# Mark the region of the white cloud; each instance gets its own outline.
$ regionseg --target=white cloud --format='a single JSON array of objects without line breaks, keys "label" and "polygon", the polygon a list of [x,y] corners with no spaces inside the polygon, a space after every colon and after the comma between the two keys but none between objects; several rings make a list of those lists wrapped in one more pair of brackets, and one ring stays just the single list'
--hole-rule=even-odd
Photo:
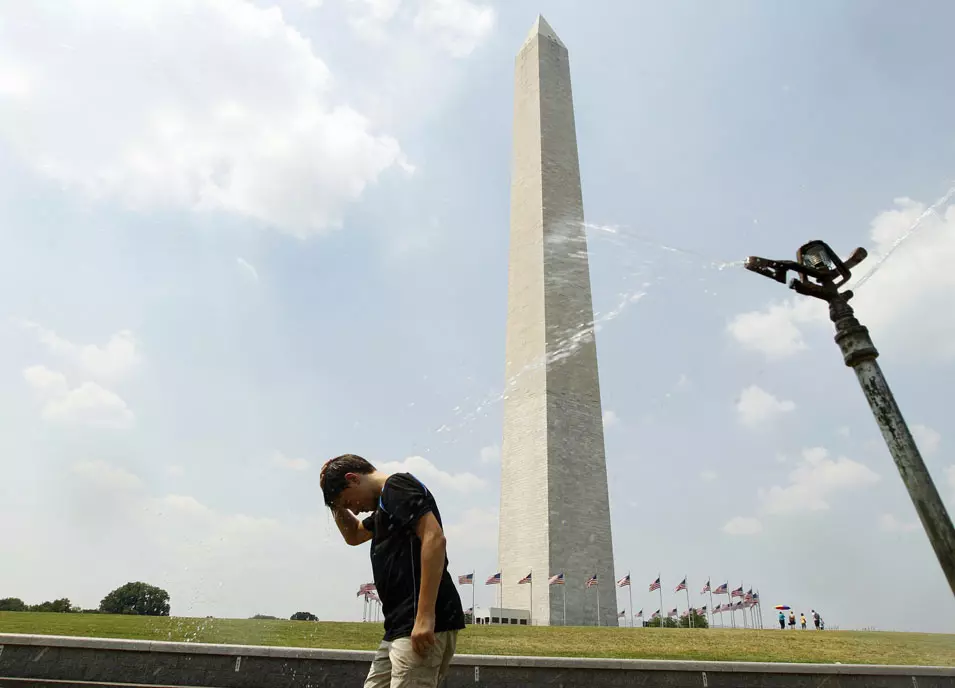
[{"label": "white cloud", "polygon": [[742,391],[736,405],[738,416],[741,423],[747,426],[753,427],[761,425],[781,414],[790,412],[795,409],[795,403],[789,400],[781,400],[756,385],[751,385]]},{"label": "white cloud", "polygon": [[[856,268],[850,286],[857,293],[852,303],[861,322],[870,328],[877,345],[883,344],[901,348],[939,360],[955,359],[955,318],[937,316],[949,312],[948,295],[955,291],[955,272],[949,268],[955,261],[955,205],[943,206],[948,198],[944,197],[932,207],[908,198],[895,199],[895,208],[879,213],[871,223],[869,235],[870,257]],[[758,351],[770,358],[789,356],[807,347],[802,334],[804,326],[814,324],[829,327],[825,303],[809,297],[795,296],[764,310],[740,314],[729,324],[729,331],[744,348]],[[844,255],[853,247],[833,247]]]},{"label": "white cloud", "polygon": [[937,451],[941,441],[941,436],[939,432],[927,426],[920,424],[912,425],[911,431],[921,452],[927,455],[933,454]]},{"label": "white cloud", "polygon": [[493,7],[464,0],[419,0],[419,8],[414,20],[414,26],[416,30],[432,39],[453,57],[460,58],[469,55],[489,34],[495,25],[496,13]]},{"label": "white cloud", "polygon": [[386,28],[397,13],[403,0],[348,0],[349,15],[348,20],[351,27],[363,38],[368,40],[379,41],[387,38]]},{"label": "white cloud", "polygon": [[465,548],[472,548],[495,549],[498,541],[498,510],[490,508],[470,508],[465,513],[463,518],[447,525],[444,529],[448,539],[449,547],[456,551],[460,551]]},{"label": "white cloud", "polygon": [[185,474],[185,470],[182,466],[178,465],[168,465],[167,468],[167,474],[173,477],[180,477]]},{"label": "white cloud", "polygon": [[918,530],[920,525],[917,521],[911,522],[900,522],[893,514],[887,513],[881,516],[879,520],[879,526],[883,531],[895,533],[912,532]]},{"label": "white cloud", "polygon": [[104,347],[91,344],[83,345],[77,344],[36,323],[28,321],[21,321],[21,326],[36,332],[39,342],[51,353],[67,360],[78,367],[85,373],[97,378],[115,379],[127,374],[142,362],[134,334],[128,330],[119,331],[111,337]]},{"label": "white cloud", "polygon": [[290,470],[299,471],[309,470],[310,464],[308,460],[301,458],[294,458],[286,457],[282,452],[275,450],[271,456],[271,462],[274,464]]},{"label": "white cloud", "polygon": [[804,450],[802,460],[789,475],[789,483],[786,487],[774,486],[767,490],[759,489],[759,496],[764,512],[774,514],[791,514],[829,509],[828,498],[840,490],[855,489],[880,481],[880,476],[863,464],[851,460],[845,457],[838,457],[835,461],[827,457],[829,453],[825,448],[816,447]]},{"label": "white cloud", "polygon": [[143,485],[143,481],[136,475],[120,467],[115,466],[103,460],[94,460],[75,463],[72,469],[74,473],[85,478],[110,491],[132,491],[140,489]]},{"label": "white cloud", "polygon": [[68,384],[65,376],[61,373],[49,369],[41,365],[37,365],[26,368],[23,372],[23,377],[30,386],[37,390],[51,394],[58,395],[65,394],[68,390]]},{"label": "white cloud", "polygon": [[717,472],[712,470],[705,470],[700,472],[699,476],[702,480],[706,482],[710,482],[715,481],[718,477]]},{"label": "white cloud", "polygon": [[480,451],[480,459],[482,464],[490,464],[499,463],[501,458],[501,451],[499,445],[491,445],[482,448]]},{"label": "white cloud", "polygon": [[486,485],[484,480],[469,472],[457,473],[450,473],[442,470],[425,458],[420,456],[413,456],[397,462],[386,462],[376,467],[384,473],[394,473],[405,472],[412,473],[428,486],[435,485],[452,490],[456,492],[466,493],[483,489]]},{"label": "white cloud", "polygon": [[74,388],[70,388],[65,375],[42,366],[31,366],[22,372],[27,383],[37,391],[43,403],[42,416],[49,421],[64,424],[73,424],[107,428],[127,428],[134,422],[134,414],[117,394],[92,382],[85,382]]},{"label": "white cloud", "polygon": [[744,536],[760,534],[764,528],[761,523],[757,518],[743,517],[734,517],[723,526],[722,531],[731,535],[739,535]]},{"label": "white cloud", "polygon": [[606,429],[615,425],[619,422],[619,418],[616,413],[612,410],[605,410],[602,415],[602,419],[604,428]]},{"label": "white cloud", "polygon": [[54,5],[28,3],[17,8],[19,30],[5,34],[0,63],[16,64],[26,86],[0,101],[0,139],[35,172],[96,199],[115,199],[137,208],[165,207],[220,211],[247,217],[302,238],[339,226],[344,208],[399,159],[400,149],[394,138],[377,133],[368,118],[343,103],[325,63],[314,53],[311,43],[286,22],[278,7],[261,8],[246,0],[141,0],[136,3],[65,0]]},{"label": "white cloud", "polygon": [[237,257],[237,264],[242,272],[257,283],[260,281],[257,269],[250,263],[241,257]]},{"label": "white cloud", "polygon": [[774,304],[764,311],[755,311],[739,314],[728,325],[729,332],[744,348],[760,352],[772,359],[784,358],[807,348],[801,330],[797,325],[813,322],[825,322],[828,318],[824,304],[820,301],[807,297],[801,297]]}]

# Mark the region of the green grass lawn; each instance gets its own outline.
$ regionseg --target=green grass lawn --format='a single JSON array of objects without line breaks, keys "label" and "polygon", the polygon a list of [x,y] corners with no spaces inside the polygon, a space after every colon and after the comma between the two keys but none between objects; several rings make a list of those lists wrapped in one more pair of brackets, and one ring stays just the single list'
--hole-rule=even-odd
[{"label": "green grass lawn", "polygon": [[[955,635],[875,632],[696,629],[517,627],[470,627],[460,635],[458,651],[462,654],[472,654],[757,661],[929,665],[955,666]],[[296,622],[280,620],[208,619],[18,612],[0,612],[0,632],[237,644],[368,650],[376,647],[382,635],[381,624],[365,623]]]}]

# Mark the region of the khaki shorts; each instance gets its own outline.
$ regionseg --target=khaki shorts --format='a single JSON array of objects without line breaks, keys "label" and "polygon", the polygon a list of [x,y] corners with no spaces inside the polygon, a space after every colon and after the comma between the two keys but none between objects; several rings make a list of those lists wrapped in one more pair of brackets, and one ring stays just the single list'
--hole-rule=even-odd
[{"label": "khaki shorts", "polygon": [[394,641],[383,641],[377,651],[364,684],[364,688],[436,688],[446,675],[452,658],[455,654],[457,631],[436,632],[436,644],[430,648],[427,655],[422,657],[413,651],[409,637],[401,638]]}]

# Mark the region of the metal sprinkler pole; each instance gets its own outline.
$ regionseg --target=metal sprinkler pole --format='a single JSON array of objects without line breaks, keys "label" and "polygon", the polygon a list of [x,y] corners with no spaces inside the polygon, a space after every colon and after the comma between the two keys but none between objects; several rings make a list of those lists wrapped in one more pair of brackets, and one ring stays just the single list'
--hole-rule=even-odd
[{"label": "metal sprinkler pole", "polygon": [[839,292],[838,288],[849,280],[850,270],[867,257],[866,251],[860,247],[844,263],[823,241],[813,241],[800,248],[796,261],[776,261],[755,257],[748,258],[745,268],[784,283],[788,269],[798,273],[801,278],[791,280],[790,287],[799,293],[828,301],[829,314],[836,331],[835,340],[842,352],[845,364],[855,372],[866,398],[952,591],[955,595],[955,529],[916,444],[876,359],[879,355],[866,327],[860,324],[848,302],[854,296],[851,290]]}]

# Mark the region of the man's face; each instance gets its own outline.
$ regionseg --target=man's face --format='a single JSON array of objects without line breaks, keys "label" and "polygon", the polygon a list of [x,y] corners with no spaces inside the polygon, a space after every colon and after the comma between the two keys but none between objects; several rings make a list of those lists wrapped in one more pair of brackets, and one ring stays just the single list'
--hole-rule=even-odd
[{"label": "man's face", "polygon": [[376,506],[374,496],[368,483],[361,475],[349,472],[346,476],[346,486],[335,501],[335,505],[340,508],[345,508],[356,514],[374,511]]}]

